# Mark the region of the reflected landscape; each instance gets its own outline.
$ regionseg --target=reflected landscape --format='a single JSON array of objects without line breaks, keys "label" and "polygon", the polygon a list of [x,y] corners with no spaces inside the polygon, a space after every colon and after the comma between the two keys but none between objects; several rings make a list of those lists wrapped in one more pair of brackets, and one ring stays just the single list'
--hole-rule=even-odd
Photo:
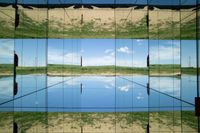
[{"label": "reflected landscape", "polygon": [[[148,130],[151,132],[198,132],[198,118],[195,111],[195,98],[198,94],[197,87],[197,78],[195,56],[195,47],[188,49],[188,44],[195,44],[193,40],[185,40],[185,44],[180,45],[180,40],[159,40],[133,39],[29,39],[15,39],[15,53],[18,57],[18,65],[15,72],[12,70],[15,65],[10,64],[7,59],[3,60],[0,68],[3,72],[0,78],[1,94],[0,104],[1,126],[0,132],[13,132],[17,126],[18,132],[30,133],[35,132],[106,132],[104,133],[113,132],[145,132]],[[12,41],[2,40],[2,50],[4,51],[5,57],[11,60],[16,60],[9,54],[11,49],[4,46],[6,42],[12,44]],[[186,55],[180,56],[181,51]],[[148,67],[147,57],[150,58]],[[150,51],[148,51],[148,44],[150,44]],[[44,44],[47,40],[48,45]],[[159,45],[155,44],[159,41]]]},{"label": "reflected landscape", "polygon": [[[109,113],[54,113],[26,112],[16,113],[12,115],[8,113],[1,113],[1,119],[6,118],[2,116],[7,116],[7,119],[3,122],[0,123],[2,127],[0,131],[12,131],[12,120],[14,116],[17,123],[19,127],[20,127],[18,131],[25,132],[63,132],[64,129],[66,133],[67,132],[82,132],[80,131],[88,132],[86,131],[95,132],[106,132],[104,133],[111,132],[126,132],[146,132],[146,126],[148,122],[148,118],[152,119],[151,120],[151,126],[150,130],[153,132],[158,130],[158,128],[162,128],[162,131],[173,132],[173,131],[180,132],[183,130],[189,132],[197,132],[197,127],[196,118],[192,116],[194,112],[186,111],[181,112],[180,111],[176,111],[172,112],[151,112],[149,118],[148,113],[144,112],[135,112],[129,113],[131,112]],[[186,117],[180,118],[182,113]],[[173,118],[169,117],[173,114]],[[186,119],[189,117],[191,119]]]},{"label": "reflected landscape", "polygon": [[[3,53],[0,68],[3,72],[0,78],[0,97],[1,132],[12,132],[17,128],[18,132],[81,132],[114,132],[146,132],[147,130],[151,132],[198,132],[198,117],[196,117],[196,112],[195,99],[198,94],[197,87],[197,71],[195,59],[195,47],[188,48],[188,44],[195,44],[195,40],[187,40],[183,41],[177,40],[156,40],[136,39],[37,39],[15,39],[15,45],[8,39],[1,41]],[[16,47],[14,51],[18,58],[17,67],[15,68],[16,63],[12,64],[9,61],[17,60],[12,55],[12,48],[3,46],[7,43]],[[181,51],[185,55],[180,56]],[[149,48],[147,44],[151,44]],[[149,56],[149,63],[147,58]]]},{"label": "reflected landscape", "polygon": [[200,57],[199,53],[200,49],[199,42],[200,13],[199,0],[174,0],[170,1],[162,0],[81,0],[66,1],[64,0],[15,0],[0,0],[0,133],[98,133],[158,133],[162,132],[171,133],[200,133],[200,96],[199,73]]},{"label": "reflected landscape", "polygon": [[[149,120],[150,122],[150,131],[156,131],[158,127],[165,131],[173,132],[174,131],[180,132],[182,128],[187,131],[193,132],[197,132],[197,119],[194,114],[194,96],[186,97],[182,101],[180,98],[181,95],[186,96],[188,92],[187,91],[183,92],[180,91],[181,82],[180,78],[174,77],[151,77],[154,83],[158,79],[165,84],[160,85],[159,88],[157,84],[152,83],[152,90],[150,90],[150,95],[147,94],[147,88],[144,87],[147,81],[147,75],[127,76],[120,76],[116,77],[112,76],[89,76],[65,77],[51,76],[47,77],[40,75],[18,75],[17,80],[19,84],[19,89],[13,100],[3,103],[6,100],[1,100],[1,109],[5,111],[0,113],[1,117],[1,131],[12,131],[12,126],[13,118],[18,124],[20,132],[61,132],[64,130],[67,132],[79,132],[83,131],[98,132],[115,132],[116,130],[120,132],[145,132]],[[12,77],[4,77],[0,79],[5,82],[5,87],[12,88],[12,84],[8,81],[12,81]],[[195,79],[195,77],[191,75],[184,75],[183,78],[190,80],[185,87],[189,86]],[[133,78],[141,82],[141,86],[129,80]],[[13,104],[14,108],[9,109],[8,105]],[[156,92],[158,89],[163,93]],[[46,87],[45,80],[47,80],[47,85]],[[188,89],[182,88],[183,91]],[[16,112],[12,113],[12,109]]]},{"label": "reflected landscape", "polygon": [[[47,77],[48,82],[47,88],[45,85],[45,76],[20,76],[16,79],[20,83],[22,79],[24,83],[20,84],[19,83],[20,89],[14,99],[14,106],[17,112],[17,108],[26,111],[26,109],[31,111],[31,108],[35,108],[42,109],[47,107],[49,112],[59,111],[59,110],[63,111],[63,109],[70,112],[90,112],[90,109],[96,112],[115,112],[116,109],[127,112],[132,111],[147,111],[148,105],[148,97],[147,90],[144,86],[136,84],[130,81],[126,80],[126,78],[132,78],[129,76],[124,77],[102,76],[92,76],[70,77]],[[161,81],[166,84],[159,85],[159,88],[155,88],[158,86],[154,83],[151,87],[153,88],[150,95],[152,99],[160,98],[163,104],[159,105],[156,101],[158,100],[152,102],[151,107],[156,108],[163,107],[164,110],[168,110],[167,107],[169,106],[179,107],[182,101],[180,100],[181,95],[186,96],[188,92],[180,92],[180,88],[181,84],[180,79],[176,78],[168,77],[153,77],[151,81],[154,82],[159,79]],[[194,94],[189,96],[182,100],[187,101],[191,106],[194,105],[194,97],[196,92],[194,88]],[[144,83],[145,83],[146,75],[133,76],[134,79],[138,79]],[[194,81],[190,81],[181,90],[187,90],[185,87],[189,86]],[[188,78],[189,77],[194,80],[194,76],[185,75],[184,78]],[[48,105],[44,102],[46,100],[45,97],[48,97],[47,101]],[[174,82],[175,86],[172,86],[171,82]],[[190,93],[192,94],[192,89],[189,89]],[[37,81],[37,86],[35,86],[34,79],[36,83]],[[158,90],[164,94],[155,91]],[[186,105],[185,109],[189,109]],[[183,110],[185,105],[183,104]],[[176,98],[178,99],[173,99],[173,97]]]}]

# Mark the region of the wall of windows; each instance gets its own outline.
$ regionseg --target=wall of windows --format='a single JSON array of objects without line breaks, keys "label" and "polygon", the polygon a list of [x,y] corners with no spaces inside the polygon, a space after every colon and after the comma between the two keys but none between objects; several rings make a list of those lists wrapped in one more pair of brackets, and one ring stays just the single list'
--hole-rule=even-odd
[{"label": "wall of windows", "polygon": [[[37,1],[33,0],[5,1],[0,1],[0,116],[9,116],[6,122],[0,122],[1,127],[0,131],[6,132],[14,130],[21,132],[84,132],[84,131],[95,132],[199,132],[199,117],[195,111],[197,108],[199,93],[199,13],[199,1],[195,0],[173,0],[169,1],[159,0],[140,0],[92,1],[88,0],[78,1],[68,1],[62,0],[54,1],[50,0]],[[30,123],[37,123],[35,126]]]}]

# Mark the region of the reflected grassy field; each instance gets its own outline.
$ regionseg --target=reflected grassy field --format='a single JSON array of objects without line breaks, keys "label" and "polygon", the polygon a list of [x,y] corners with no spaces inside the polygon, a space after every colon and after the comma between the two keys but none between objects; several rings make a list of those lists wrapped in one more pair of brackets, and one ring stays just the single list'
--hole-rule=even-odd
[{"label": "reflected grassy field", "polygon": [[[150,112],[149,114],[146,112],[133,112],[99,113],[67,113],[51,112],[47,113],[43,112],[18,112],[12,113],[0,112],[0,127],[1,125],[0,131],[8,131],[8,129],[12,130],[12,125],[13,117],[18,125],[19,132],[23,133],[34,132],[32,131],[41,132],[47,131],[52,132],[60,132],[64,130],[66,132],[80,132],[81,130],[85,131],[94,132],[103,132],[107,133],[110,132],[114,132],[116,128],[117,131],[126,132],[128,133],[133,131],[138,132],[145,132],[148,121],[150,119],[150,131],[156,131],[160,130],[165,131],[180,131],[197,132],[197,117],[195,117],[193,111],[165,111],[163,112]],[[182,117],[180,116],[182,112]],[[159,128],[156,127],[159,126]]]},{"label": "reflected grassy field", "polygon": [[51,64],[49,65],[48,66],[48,74],[51,75],[69,75],[74,74],[97,75],[130,75],[134,73],[137,74],[147,74],[147,68],[134,68],[130,67],[112,66],[83,66],[83,67],[72,65],[55,65]]},{"label": "reflected grassy field", "polygon": [[[45,74],[52,75],[56,76],[63,75],[111,75],[132,75],[136,74],[143,75],[148,75],[148,68],[146,67],[135,67],[115,66],[83,66],[83,67],[76,65],[61,65],[49,64],[48,67],[17,67],[17,74],[25,75],[28,74]],[[151,76],[179,76],[182,74],[180,73],[185,74],[196,75],[197,69],[192,67],[188,68],[180,68],[180,65],[151,65],[150,67],[150,71],[149,71]],[[13,65],[9,64],[2,64],[0,65],[1,75],[12,75],[13,73]]]},{"label": "reflected grassy field", "polygon": [[[72,14],[71,17],[66,17],[64,20],[64,11],[58,8],[49,10],[49,22],[46,21],[46,9],[39,9],[35,8],[31,9],[25,9],[22,7],[20,7],[20,22],[19,26],[15,31],[15,35],[13,34],[14,30],[14,26],[13,20],[6,16],[3,14],[8,14],[14,18],[14,12],[13,8],[9,7],[5,8],[1,7],[4,19],[0,19],[0,29],[1,27],[0,36],[2,38],[47,38],[47,23],[48,25],[48,38],[124,38],[128,39],[129,38],[144,39],[148,38],[147,34],[146,15],[145,10],[141,10],[119,9],[115,10],[116,14],[116,21],[114,15],[114,9],[96,9],[98,10],[82,9],[85,11],[79,10],[65,9],[67,12]],[[150,11],[150,39],[180,39],[180,34],[179,11],[173,11],[174,19],[173,23],[170,17],[171,10],[160,10],[156,11]],[[181,12],[183,16],[189,16],[181,22],[181,39],[193,40],[197,39],[195,34],[196,30],[196,20],[195,16],[191,10]],[[164,13],[167,15],[156,17],[153,15],[159,13]],[[83,14],[83,19],[81,19],[80,14]],[[132,19],[132,15],[137,18]],[[130,12],[129,18],[126,18]],[[160,27],[158,32],[158,26]],[[40,14],[38,16],[35,14]]]},{"label": "reflected grassy field", "polygon": [[0,64],[0,70],[1,74],[0,75],[13,75],[13,64]]}]

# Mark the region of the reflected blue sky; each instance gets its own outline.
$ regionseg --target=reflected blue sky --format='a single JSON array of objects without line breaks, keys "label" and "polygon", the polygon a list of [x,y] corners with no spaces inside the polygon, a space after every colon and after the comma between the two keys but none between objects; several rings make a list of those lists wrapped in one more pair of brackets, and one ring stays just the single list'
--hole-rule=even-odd
[{"label": "reflected blue sky", "polygon": [[[83,61],[83,66],[91,66],[114,65],[123,66],[146,67],[146,58],[148,54],[148,41],[140,39],[77,39],[48,39],[48,64],[69,64],[80,65],[80,58],[82,55]],[[150,48],[150,52],[149,50],[151,64],[180,64],[180,60],[183,67],[196,67],[196,40],[181,40],[181,47],[179,40],[149,40]],[[46,49],[47,44],[45,39],[18,39],[14,40],[4,39],[0,39],[0,63],[5,64],[11,64],[13,61],[13,56],[14,47],[15,45],[15,50],[19,57],[19,66],[46,66],[46,56],[47,54]],[[180,59],[180,55],[182,56]]]},{"label": "reflected blue sky", "polygon": [[[188,102],[194,105],[194,98],[196,95],[196,87],[193,82],[195,80],[195,76],[189,75],[184,75],[183,77],[184,81],[180,82],[180,78],[166,77],[155,77],[151,78],[151,88],[158,90],[168,95],[165,95],[164,95],[153,90],[150,91],[149,97],[147,93],[146,87],[134,83],[122,78],[118,77],[108,76],[82,76],[74,78],[70,77],[66,77],[66,80],[62,77],[53,77],[51,76],[47,78],[48,86],[50,85],[57,84],[46,89],[45,88],[46,80],[45,76],[21,75],[16,78],[19,84],[19,89],[14,101],[15,111],[46,111],[43,109],[47,108],[49,112],[56,111],[63,111],[63,109],[68,112],[83,112],[90,112],[91,110],[97,112],[107,112],[119,111],[147,111],[148,107],[155,108],[155,111],[158,107],[161,110],[173,110],[173,107],[183,107],[183,109],[189,109],[184,107],[188,106],[193,107],[181,102],[181,101],[168,96],[169,95]],[[2,78],[0,81],[5,84],[1,84],[4,89],[6,86],[12,88],[12,84],[8,84],[9,79],[12,81],[12,78]],[[142,82],[146,82],[147,76],[143,75],[144,76],[138,75],[133,77],[136,81],[139,80]],[[4,91],[3,96],[7,96],[11,93],[7,91]],[[153,83],[157,80],[160,80],[159,85]],[[83,86],[81,91],[80,86],[81,82]],[[189,91],[191,95],[187,95]],[[61,83],[60,81],[66,81]]]},{"label": "reflected blue sky", "polygon": [[2,103],[6,101],[11,100],[13,97],[13,85],[12,87],[13,82],[13,78],[11,77],[7,77],[3,78],[0,78],[0,103]]}]

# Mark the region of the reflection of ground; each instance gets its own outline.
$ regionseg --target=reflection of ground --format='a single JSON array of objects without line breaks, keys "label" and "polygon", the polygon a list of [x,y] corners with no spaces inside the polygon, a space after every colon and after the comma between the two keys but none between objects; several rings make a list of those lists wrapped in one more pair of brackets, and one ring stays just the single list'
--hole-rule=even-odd
[{"label": "reflection of ground", "polygon": [[[89,66],[81,67],[77,65],[61,65],[49,64],[47,68],[45,67],[17,67],[17,73],[18,75],[35,74],[46,74],[54,76],[68,75],[132,75],[136,74],[147,75],[148,71],[147,67],[136,67],[110,66]],[[155,66],[150,66],[150,75],[153,76],[180,76],[182,72],[182,74],[187,74],[196,75],[196,68],[182,68],[182,69],[177,65],[159,65],[157,66],[153,65]],[[13,75],[13,71],[12,64],[8,65],[1,64],[0,67],[1,72],[0,75],[4,76]]]},{"label": "reflection of ground", "polygon": [[[49,25],[48,36],[50,38],[133,38],[142,39],[147,38],[147,32],[146,15],[147,13],[145,9],[134,10],[131,8],[118,8],[114,10],[109,8],[99,8],[91,9],[83,8],[79,9],[67,8],[63,9],[55,8],[53,9],[49,9],[49,19],[48,27]],[[155,10],[149,12],[149,25],[150,39],[180,39],[180,13],[179,11],[163,9],[164,10]],[[46,24],[47,26],[46,17],[47,19],[46,9],[39,9],[35,8],[31,9],[25,9],[20,6],[20,19],[21,19],[19,27],[15,30],[15,37],[22,38],[46,38]],[[196,17],[196,11],[192,11],[191,9],[181,11],[181,39],[196,39]],[[4,13],[0,13],[0,26],[2,30],[0,32],[0,37],[5,38],[13,38],[14,24],[12,17],[14,18],[14,12],[13,8],[9,7],[1,7],[0,9]]]},{"label": "reflection of ground", "polygon": [[[130,132],[145,132],[148,121],[150,121],[150,131],[156,131],[179,132],[183,131],[192,132],[197,132],[197,119],[192,111],[171,111],[169,112],[153,112],[149,113],[150,117],[149,117],[147,112],[120,113],[43,113],[19,112],[15,112],[14,117],[15,121],[18,123],[19,131],[23,133],[28,132],[46,132],[44,131],[53,132],[81,132],[81,130],[84,132],[106,132],[104,133],[112,132],[114,133],[116,131],[129,133]],[[13,117],[12,113],[0,113],[1,117],[0,118],[0,132],[5,132],[12,131],[12,123]]]}]

